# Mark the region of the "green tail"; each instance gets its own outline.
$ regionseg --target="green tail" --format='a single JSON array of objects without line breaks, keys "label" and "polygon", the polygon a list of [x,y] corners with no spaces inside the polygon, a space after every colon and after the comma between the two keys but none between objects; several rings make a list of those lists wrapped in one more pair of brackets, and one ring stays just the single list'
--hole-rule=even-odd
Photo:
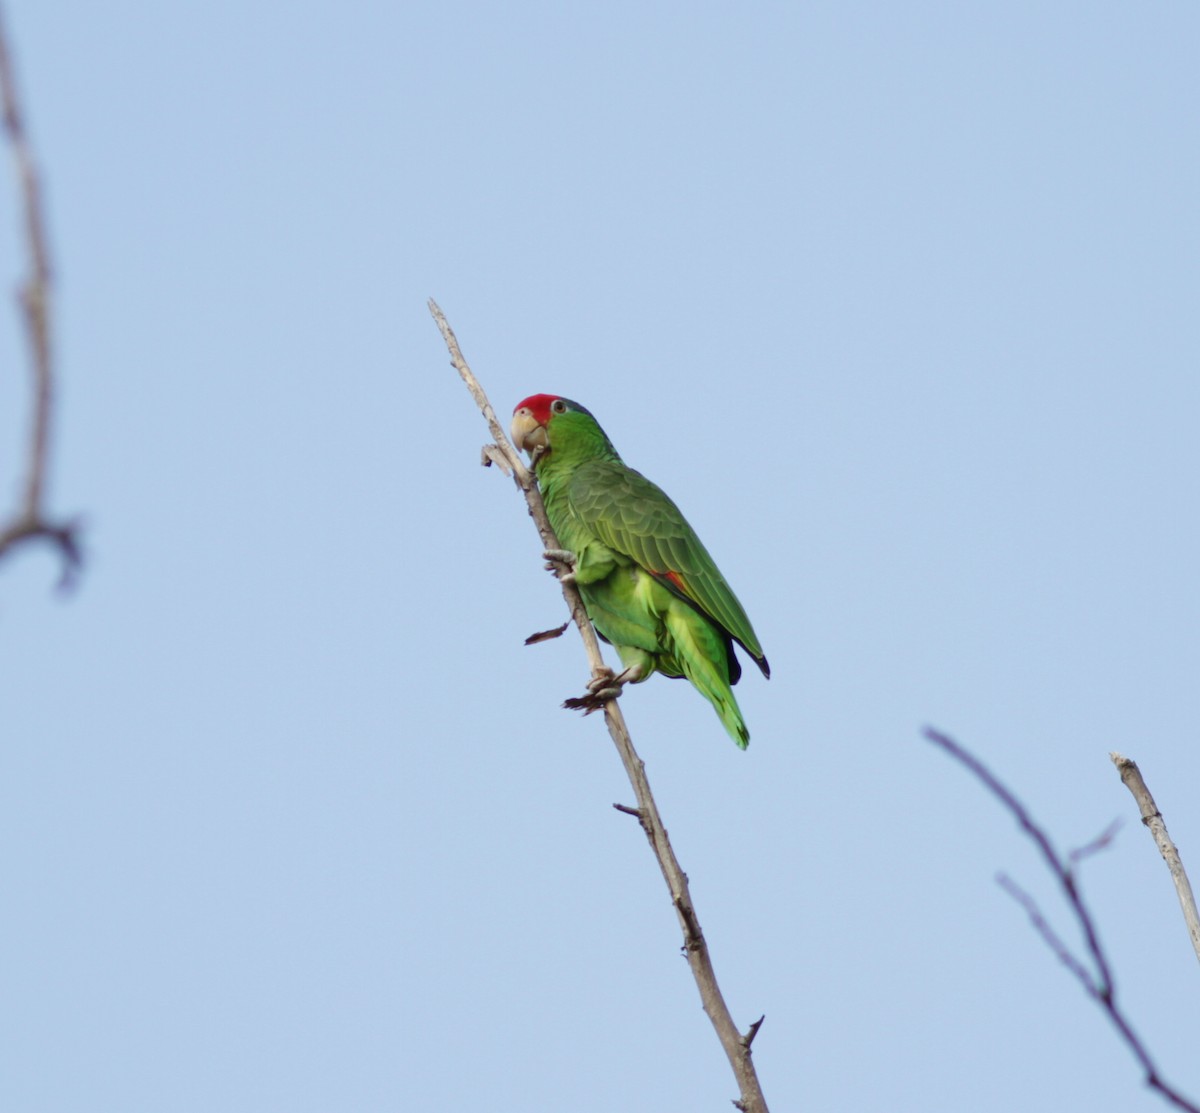
[{"label": "green tail", "polygon": [[750,735],[729,682],[728,664],[730,653],[725,637],[706,619],[685,603],[674,601],[665,614],[666,625],[674,641],[674,658],[685,676],[712,705],[730,736],[741,750],[747,748]]},{"label": "green tail", "polygon": [[703,695],[711,702],[727,731],[739,748],[745,750],[749,742],[749,733],[733,693],[727,686],[723,692],[710,692],[694,681]]}]

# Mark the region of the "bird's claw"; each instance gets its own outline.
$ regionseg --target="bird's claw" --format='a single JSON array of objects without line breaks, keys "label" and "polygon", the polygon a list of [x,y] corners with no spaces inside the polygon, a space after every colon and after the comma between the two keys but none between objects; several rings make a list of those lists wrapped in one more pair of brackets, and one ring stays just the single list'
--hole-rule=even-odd
[{"label": "bird's claw", "polygon": [[592,678],[587,684],[587,692],[584,696],[567,699],[562,706],[567,709],[582,710],[585,715],[601,709],[607,702],[617,699],[623,691],[624,681],[615,675],[611,669],[605,668],[602,672]]},{"label": "bird's claw", "polygon": [[605,688],[594,693],[590,692],[581,697],[573,697],[563,701],[562,708],[572,710],[581,710],[586,715],[603,708],[609,701],[617,698],[620,694],[620,688]]},{"label": "bird's claw", "polygon": [[611,686],[598,689],[592,693],[592,697],[598,704],[602,704],[611,700],[616,700],[622,693],[624,687],[618,686]]},{"label": "bird's claw", "polygon": [[543,555],[546,560],[546,569],[556,574],[560,582],[571,583],[575,582],[575,554],[569,550],[557,549],[549,549],[544,551]]}]

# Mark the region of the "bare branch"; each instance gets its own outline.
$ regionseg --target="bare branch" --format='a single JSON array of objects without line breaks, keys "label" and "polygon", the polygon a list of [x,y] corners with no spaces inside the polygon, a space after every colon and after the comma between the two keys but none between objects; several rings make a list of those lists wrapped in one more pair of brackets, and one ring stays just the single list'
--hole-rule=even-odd
[{"label": "bare branch", "polygon": [[948,736],[927,728],[925,737],[941,747],[973,773],[1007,808],[1040,851],[1048,867],[1059,880],[1084,934],[1091,957],[1096,966],[1100,992],[1106,995],[1111,992],[1111,978],[1106,959],[1098,943],[1091,918],[1084,909],[1071,871],[1061,860],[1044,830],[1035,823],[1021,802],[977,759]]},{"label": "bare branch", "polygon": [[1117,769],[1123,782],[1137,801],[1144,825],[1148,827],[1172,877],[1193,947],[1200,960],[1200,920],[1195,897],[1177,849],[1169,835],[1164,821],[1136,763],[1116,752],[1109,755]]},{"label": "bare branch", "polygon": [[1101,991],[1090,971],[1072,954],[1068,946],[1062,941],[1049,923],[1032,897],[1004,873],[997,875],[997,882],[1026,912],[1032,925],[1058,959],[1081,984],[1091,997],[1101,998]]},{"label": "bare branch", "polygon": [[1002,874],[998,880],[1002,887],[1024,907],[1035,928],[1062,963],[1067,967],[1104,1012],[1143,1071],[1146,1084],[1176,1108],[1192,1113],[1200,1113],[1200,1108],[1163,1080],[1144,1045],[1134,1032],[1128,1018],[1118,1004],[1109,962],[1099,940],[1095,922],[1080,893],[1070,862],[1095,851],[1112,837],[1113,827],[1065,861],[1054,848],[1046,831],[1035,822],[1025,806],[976,758],[950,737],[927,727],[923,735],[970,771],[1006,808],[1037,847],[1060,888],[1085,942],[1093,970],[1077,957],[1053,930],[1032,898]]},{"label": "bare branch", "polygon": [[28,137],[5,30],[0,22],[0,115],[14,161],[23,210],[23,220],[29,271],[18,295],[25,324],[32,376],[32,402],[24,488],[18,507],[7,523],[0,524],[0,559],[23,543],[40,539],[56,546],[64,563],[59,585],[63,590],[73,585],[81,563],[76,521],[50,522],[44,515],[55,383],[52,358],[51,295],[52,282],[39,173]]},{"label": "bare branch", "polygon": [[[635,751],[618,702],[612,699],[603,704],[606,723],[634,790],[638,808],[615,805],[618,810],[637,815],[655,853],[683,931],[685,953],[700,993],[701,1001],[733,1069],[741,1095],[735,1105],[749,1113],[768,1113],[752,1059],[748,1040],[744,1043],[722,996],[688,888],[687,879],[674,854],[645,775],[644,764]],[[491,459],[503,458],[512,468],[512,477],[525,498],[530,514],[538,529],[544,550],[562,550],[548,519],[535,480],[506,436],[483,390],[464,359],[453,332],[437,304],[431,299],[428,305],[448,347],[452,362],[483,413],[495,442],[495,453],[487,453]],[[594,678],[607,675],[598,640],[574,583],[559,579],[560,587],[582,639]]]}]

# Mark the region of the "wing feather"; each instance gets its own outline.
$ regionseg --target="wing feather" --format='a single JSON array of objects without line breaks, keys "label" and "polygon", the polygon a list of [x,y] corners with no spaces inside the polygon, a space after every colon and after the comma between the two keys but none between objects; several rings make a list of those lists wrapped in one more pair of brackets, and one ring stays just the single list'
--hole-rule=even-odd
[{"label": "wing feather", "polygon": [[570,483],[568,498],[571,510],[603,544],[632,560],[702,612],[743,646],[768,676],[769,668],[745,611],[690,525],[665,493],[639,473],[614,460],[594,460],[577,468]]}]

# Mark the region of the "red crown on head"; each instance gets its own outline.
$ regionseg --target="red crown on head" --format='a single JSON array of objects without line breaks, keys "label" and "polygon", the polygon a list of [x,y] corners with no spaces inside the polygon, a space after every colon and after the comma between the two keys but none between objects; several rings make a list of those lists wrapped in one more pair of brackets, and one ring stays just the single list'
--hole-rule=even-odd
[{"label": "red crown on head", "polygon": [[561,396],[549,394],[535,394],[518,403],[514,408],[514,412],[524,408],[528,409],[536,421],[542,425],[547,424],[551,416],[550,405]]}]

